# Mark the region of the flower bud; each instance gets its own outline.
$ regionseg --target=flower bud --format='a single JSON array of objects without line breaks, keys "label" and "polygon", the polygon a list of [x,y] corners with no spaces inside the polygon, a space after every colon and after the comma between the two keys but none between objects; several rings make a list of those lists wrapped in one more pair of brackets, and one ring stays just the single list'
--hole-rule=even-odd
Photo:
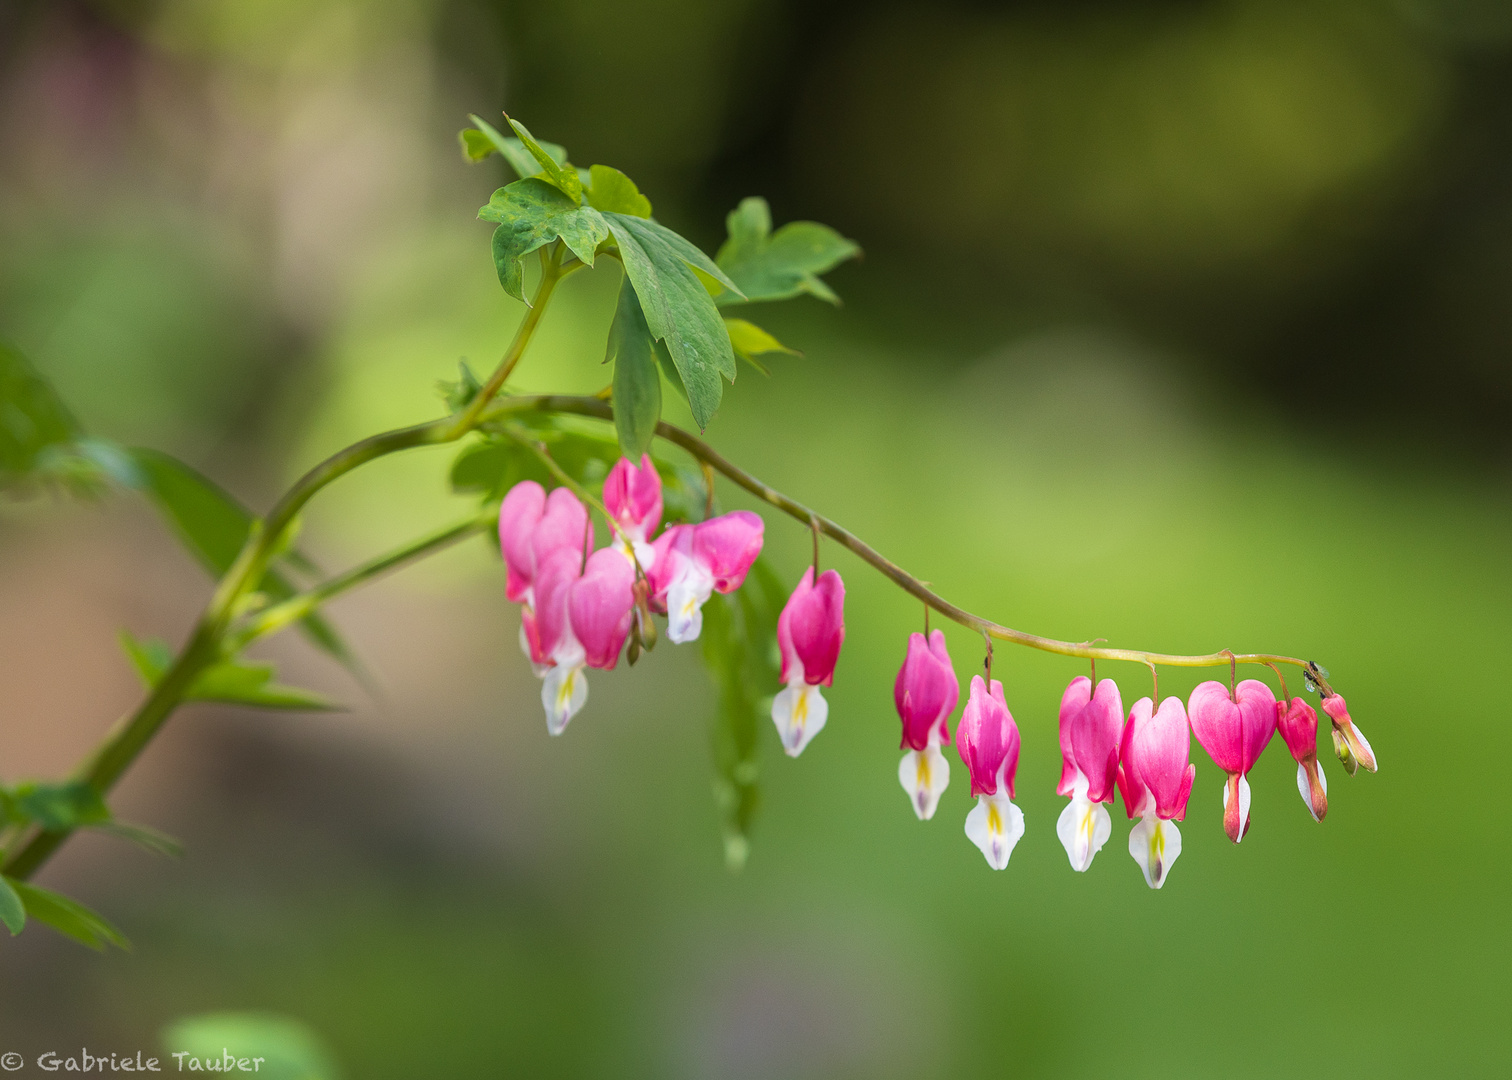
[{"label": "flower bud", "polygon": [[1298,767],[1297,781],[1300,794],[1315,820],[1321,821],[1327,812],[1327,780],[1317,763],[1317,731],[1318,723],[1316,711],[1302,698],[1298,697],[1277,704],[1277,727]]},{"label": "flower bud", "polygon": [[1322,707],[1332,720],[1334,728],[1334,742],[1337,754],[1351,775],[1356,772],[1355,763],[1371,772],[1377,771],[1377,762],[1370,744],[1358,727],[1353,723],[1343,696],[1333,692],[1323,698]]},{"label": "flower bud", "polygon": [[927,640],[921,632],[910,635],[906,658],[895,682],[895,704],[902,723],[902,745],[907,751],[899,765],[899,779],[918,817],[923,821],[931,818],[949,781],[949,765],[938,747],[950,741],[948,719],[959,699],[959,684],[949,657],[943,632],[936,628]]}]

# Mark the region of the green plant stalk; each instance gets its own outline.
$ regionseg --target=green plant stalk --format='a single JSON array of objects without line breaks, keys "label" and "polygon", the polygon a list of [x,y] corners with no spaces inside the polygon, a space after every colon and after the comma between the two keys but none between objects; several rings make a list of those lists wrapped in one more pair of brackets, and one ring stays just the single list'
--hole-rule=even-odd
[{"label": "green plant stalk", "polygon": [[469,537],[497,526],[497,507],[483,514],[426,535],[390,552],[359,565],[261,612],[254,620],[228,640],[227,651],[234,654],[258,639],[281,630],[305,617],[333,598],[401,567],[439,552]]},{"label": "green plant stalk", "polygon": [[[549,258],[543,252],[543,274],[534,297],[495,373],[463,414],[376,435],[345,448],[306,472],[259,522],[255,522],[239,555],[218,583],[188,642],[139,708],[113,726],[96,749],[74,773],[74,778],[90,783],[103,797],[168,720],[197,676],[224,655],[223,644],[240,598],[260,581],[285,531],[308,500],[331,482],[366,463],[401,450],[456,441],[475,428],[488,413],[489,406],[528,347],[562,274],[558,243]],[[26,880],[49,859],[73,831],[36,828],[18,838],[19,849],[7,849],[0,872],[18,880]]]},{"label": "green plant stalk", "polygon": [[[953,621],[993,638],[1056,654],[1093,660],[1119,660],[1151,665],[1187,667],[1209,667],[1233,664],[1291,664],[1316,672],[1316,666],[1308,661],[1276,654],[1219,652],[1195,655],[1166,654],[1139,650],[1098,647],[1086,642],[1074,643],[1027,633],[984,619],[944,599],[907,571],[893,563],[848,530],[780,492],[727,460],[699,437],[665,422],[658,422],[657,436],[682,448],[700,462],[715,469],[753,495],[784,512],[811,528],[816,527],[928,606]],[[536,411],[577,415],[613,421],[612,405],[595,397],[545,396],[537,399]],[[1320,686],[1329,689],[1317,674],[1311,675]]]}]

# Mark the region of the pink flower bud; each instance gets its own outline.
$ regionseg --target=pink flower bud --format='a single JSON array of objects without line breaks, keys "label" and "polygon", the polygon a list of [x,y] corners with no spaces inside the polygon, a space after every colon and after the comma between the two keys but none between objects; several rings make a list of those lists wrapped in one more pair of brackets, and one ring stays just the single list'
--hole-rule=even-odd
[{"label": "pink flower bud", "polygon": [[586,666],[604,670],[614,669],[632,623],[634,568],[613,546],[598,549],[588,560],[583,575],[572,584],[568,600],[568,614],[573,633],[584,648]]},{"label": "pink flower bud", "polygon": [[1100,680],[1094,692],[1090,678],[1079,676],[1071,681],[1063,695],[1059,716],[1059,730],[1063,761],[1062,777],[1057,789],[1059,795],[1073,795],[1079,773],[1086,781],[1085,797],[1092,803],[1112,802],[1117,776],[1119,747],[1124,721],[1121,697],[1115,683],[1108,679]]},{"label": "pink flower bud", "polygon": [[895,682],[895,705],[903,725],[901,747],[922,751],[932,742],[937,745],[950,742],[948,719],[958,702],[959,684],[949,657],[943,632],[936,628],[927,641],[922,633],[910,634],[906,658]]},{"label": "pink flower bud", "polygon": [[1316,712],[1304,699],[1297,697],[1277,704],[1277,727],[1298,766],[1298,785],[1301,796],[1315,820],[1321,821],[1327,811],[1327,782],[1317,763],[1317,736],[1318,720]]},{"label": "pink flower bud", "polygon": [[663,508],[661,479],[649,456],[643,454],[639,469],[627,458],[622,457],[610,471],[603,484],[603,500],[606,509],[624,535],[632,541],[645,541],[656,529],[660,522]]},{"label": "pink flower bud", "polygon": [[498,525],[501,549],[507,568],[506,595],[510,601],[530,603],[534,572],[533,537],[544,511],[546,495],[540,484],[527,480],[513,486],[501,502]]},{"label": "pink flower bud", "polygon": [[956,747],[970,774],[972,796],[992,796],[1004,791],[1009,798],[1013,798],[1020,747],[1020,731],[1006,705],[1001,681],[992,680],[990,693],[982,676],[973,676],[968,701],[956,733]]},{"label": "pink flower bud", "polygon": [[923,821],[931,818],[949,781],[949,766],[939,747],[951,740],[947,722],[959,698],[959,684],[950,661],[943,632],[937,629],[926,639],[922,633],[910,634],[906,658],[895,683],[895,704],[902,722],[902,746],[907,749],[899,765],[899,779],[917,816]]},{"label": "pink flower bud", "polygon": [[1334,724],[1334,740],[1337,754],[1352,774],[1355,770],[1351,765],[1351,759],[1371,772],[1377,771],[1377,762],[1370,744],[1358,727],[1353,723],[1343,696],[1335,693],[1323,698],[1322,707]]},{"label": "pink flower bud", "polygon": [[1213,760],[1228,776],[1224,792],[1224,830],[1234,843],[1240,842],[1249,826],[1250,791],[1246,776],[1274,735],[1276,724],[1276,703],[1273,693],[1265,683],[1255,680],[1245,680],[1238,683],[1232,698],[1229,689],[1220,682],[1209,680],[1198,685],[1189,697],[1188,710],[1192,732]]},{"label": "pink flower bud", "polygon": [[845,635],[844,608],[845,589],[840,575],[833,569],[821,573],[817,586],[813,582],[813,567],[806,570],[778,618],[777,633],[781,656],[781,679],[787,684],[832,685],[834,670]]}]

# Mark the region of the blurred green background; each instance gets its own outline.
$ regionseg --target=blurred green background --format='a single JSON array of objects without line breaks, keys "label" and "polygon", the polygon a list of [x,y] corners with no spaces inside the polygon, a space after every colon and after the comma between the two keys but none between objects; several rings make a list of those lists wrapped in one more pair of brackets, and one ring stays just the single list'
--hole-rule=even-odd
[{"label": "blurred green background", "polygon": [[[0,334],[30,354],[94,432],[176,451],[260,508],[318,456],[371,431],[436,415],[435,379],[492,363],[522,311],[497,288],[477,207],[504,178],[502,165],[465,166],[453,140],[467,113],[509,111],[586,162],[619,165],[654,199],[659,217],[712,250],[737,199],[765,193],[777,217],[826,220],[868,252],[832,277],[844,309],[807,301],[752,314],[806,354],[733,386],[708,438],[765,479],[834,516],[955,600],[1025,630],[1172,651],[1269,648],[1325,662],[1382,759],[1379,776],[1332,776],[1329,819],[1311,822],[1279,739],[1254,774],[1254,828],[1238,849],[1221,832],[1219,773],[1201,753],[1181,860],[1156,894],[1127,855],[1125,821],[1085,876],[1072,873],[1055,838],[1056,702],[1080,663],[1001,648],[996,669],[1025,738],[1018,790],[1029,828],[1007,871],[994,875],[961,832],[970,801],[960,766],[933,822],[918,823],[899,788],[891,683],[919,606],[832,547],[849,589],[849,629],[825,733],[795,762],[764,729],[763,807],[746,871],[725,872],[707,762],[712,692],[692,650],[665,645],[635,670],[593,675],[591,701],[562,740],[548,740],[497,563],[480,542],[341,602],[334,611],[383,687],[375,697],[291,640],[271,646],[289,678],[354,703],[334,719],[187,709],[122,786],[119,811],[184,837],[190,855],[172,864],[90,837],[74,842],[43,876],[113,916],[137,948],[96,957],[39,928],[4,946],[0,1050],[151,1048],[162,1025],[191,1012],[267,1009],[309,1022],[355,1077],[1494,1076],[1512,1069],[1503,762],[1512,747],[1500,685],[1511,640],[1512,7],[1494,0],[1197,0],[804,4],[798,0],[561,0],[3,1],[0,20]],[[0,771],[9,779],[62,772],[138,694],[115,630],[182,638],[209,585],[141,506],[120,498],[95,507],[41,502],[0,508]],[[307,516],[305,544],[332,567],[465,513],[442,483],[449,454],[425,451],[379,464],[331,489]],[[565,284],[517,381],[523,389],[596,390],[617,277],[611,265]],[[768,513],[768,548],[786,579],[801,573],[808,534]],[[1111,664],[1128,702],[1149,691],[1144,670]],[[975,671],[980,643],[952,632],[957,672]],[[1201,675],[1169,671],[1161,690],[1185,694]]]}]

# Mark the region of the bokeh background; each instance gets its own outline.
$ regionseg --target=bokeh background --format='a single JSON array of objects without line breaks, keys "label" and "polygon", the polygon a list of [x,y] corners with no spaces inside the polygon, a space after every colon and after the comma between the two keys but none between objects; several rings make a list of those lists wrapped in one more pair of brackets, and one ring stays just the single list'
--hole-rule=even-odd
[{"label": "bokeh background", "polygon": [[[584,162],[614,163],[638,180],[663,220],[713,250],[739,197],[765,193],[778,221],[815,217],[860,240],[867,257],[832,276],[845,308],[802,301],[757,316],[805,354],[734,385],[708,437],[766,479],[827,511],[954,599],[1026,630],[1174,651],[1271,648],[1325,662],[1383,760],[1379,776],[1333,777],[1327,822],[1310,821],[1279,739],[1255,773],[1254,828],[1238,849],[1221,832],[1218,771],[1201,754],[1181,860],[1156,894],[1127,855],[1124,820],[1087,875],[1072,874],[1055,837],[1056,701],[1080,663],[1002,649],[996,666],[1025,735],[1019,790],[1029,829],[1006,873],[992,874],[961,832],[970,802],[960,767],[934,822],[919,824],[898,787],[891,681],[919,607],[845,554],[827,549],[849,584],[849,632],[825,733],[795,762],[764,729],[763,807],[745,872],[726,872],[709,784],[711,689],[692,651],[665,645],[635,670],[593,675],[591,702],[562,740],[548,740],[498,566],[481,541],[340,602],[333,613],[379,682],[372,694],[294,640],[271,643],[286,678],[339,695],[352,711],[313,719],[193,707],[178,717],[118,792],[117,811],[186,840],[179,863],[85,836],[44,873],[118,921],[136,949],[96,957],[39,928],[2,947],[0,1049],[148,1049],[171,1019],[212,1009],[273,1009],[313,1024],[355,1077],[1395,1077],[1504,1075],[1511,1066],[1505,677],[1511,640],[1512,8],[1496,0],[1196,0],[809,4],[798,0],[156,0],[0,2],[0,334],[28,353],[97,434],[179,453],[259,508],[314,459],[366,432],[437,415],[434,385],[463,358],[490,367],[522,310],[498,289],[476,208],[504,178],[502,164],[464,165],[454,139],[467,114],[508,110]],[[0,772],[10,779],[61,774],[139,694],[116,630],[181,640],[210,585],[143,506],[123,495],[92,506],[45,500],[0,508]],[[448,453],[422,451],[372,467],[332,488],[307,516],[304,544],[334,567],[466,512],[443,484]],[[564,285],[519,383],[593,392],[617,280],[613,264]],[[802,528],[768,515],[769,552],[794,581],[807,552]],[[1149,691],[1144,670],[1114,664],[1127,702]],[[951,634],[959,673],[981,661],[971,634]],[[1185,694],[1200,675],[1168,671],[1161,689]]]}]

